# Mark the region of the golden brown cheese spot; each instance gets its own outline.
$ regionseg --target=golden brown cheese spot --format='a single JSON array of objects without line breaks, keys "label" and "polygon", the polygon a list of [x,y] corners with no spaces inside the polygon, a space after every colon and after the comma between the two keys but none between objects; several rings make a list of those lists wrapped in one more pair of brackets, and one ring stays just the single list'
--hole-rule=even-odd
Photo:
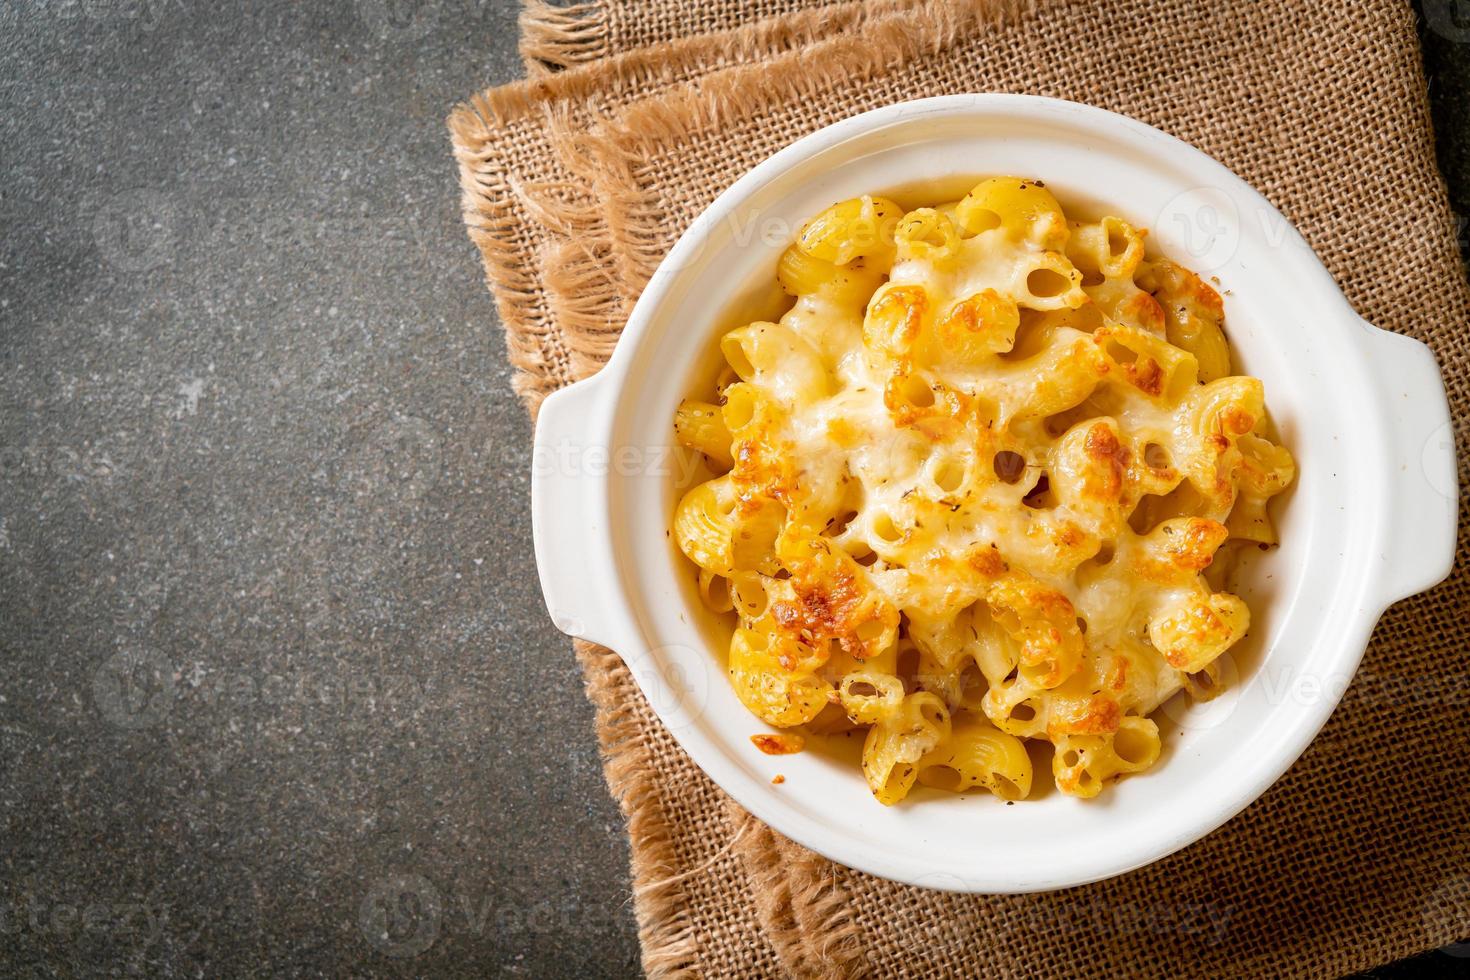
[{"label": "golden brown cheese spot", "polygon": [[828,642],[824,639],[797,632],[773,637],[772,656],[783,669],[792,674],[810,674],[821,668],[830,657]]},{"label": "golden brown cheese spot", "polygon": [[1164,370],[1158,362],[1145,354],[1135,351],[1120,340],[1120,331],[1104,327],[1096,331],[1093,336],[1095,354],[1107,365],[1103,371],[1114,368],[1120,371],[1127,382],[1146,394],[1157,396],[1163,392]]},{"label": "golden brown cheese spot", "polygon": [[893,611],[886,602],[865,602],[869,592],[851,573],[831,570],[824,562],[796,562],[793,571],[793,588],[797,601],[779,601],[772,604],[771,615],[786,634],[802,638],[806,642],[824,647],[828,640],[837,640],[843,648],[860,660],[879,651],[868,649],[887,633]]},{"label": "golden brown cheese spot", "polygon": [[1179,644],[1162,651],[1166,661],[1177,669],[1183,669],[1189,665],[1191,657],[1191,648],[1205,647],[1218,642],[1220,636],[1228,634],[1229,627],[1210,605],[1201,603],[1190,607],[1184,613],[1173,618],[1172,625],[1178,637],[1187,640],[1189,644]]},{"label": "golden brown cheese spot", "polygon": [[1042,616],[1050,620],[1075,620],[1075,609],[1069,599],[1061,592],[1043,586],[1039,586],[1030,592],[1031,601]]},{"label": "golden brown cheese spot", "polygon": [[1133,385],[1146,394],[1157,396],[1162,392],[1164,371],[1161,366],[1151,358],[1143,358],[1131,364],[1123,365],[1125,374]]},{"label": "golden brown cheese spot", "polygon": [[815,638],[830,638],[845,632],[852,614],[861,597],[851,576],[842,576],[829,583],[819,582],[794,586],[797,602],[780,601],[772,605],[772,615],[787,631],[804,633]]},{"label": "golden brown cheese spot", "polygon": [[1222,411],[1220,418],[1222,431],[1238,436],[1251,432],[1255,427],[1257,420],[1253,414],[1236,406],[1231,406]]},{"label": "golden brown cheese spot", "polygon": [[1047,548],[1049,566],[1071,568],[1095,554],[1099,546],[1099,540],[1084,528],[1069,519],[1058,519],[1049,512],[1029,523],[1023,532],[1028,542],[1035,546]]},{"label": "golden brown cheese spot", "polygon": [[941,383],[931,383],[921,375],[914,373],[905,365],[892,373],[884,386],[884,404],[896,426],[914,428],[936,441],[948,441],[963,427],[974,401],[964,393]]},{"label": "golden brown cheese spot", "polygon": [[1064,594],[1028,577],[1004,577],[991,586],[987,599],[992,615],[1018,646],[1021,664],[1041,670],[1043,686],[1054,687],[1076,670],[1084,645],[1074,606]]},{"label": "golden brown cheese spot", "polygon": [[1101,735],[1112,734],[1118,730],[1122,714],[1119,704],[1109,696],[1096,693],[1083,704],[1055,714],[1048,726],[1048,734],[1054,738],[1063,735]]},{"label": "golden brown cheese spot", "polygon": [[969,350],[977,341],[993,350],[1003,350],[1011,348],[1019,321],[1019,313],[1014,302],[1002,296],[993,289],[986,289],[955,304],[938,324],[938,335],[942,346],[949,350]]},{"label": "golden brown cheese spot", "polygon": [[941,322],[941,327],[952,327],[956,329],[984,333],[996,318],[997,311],[1001,303],[1001,297],[992,289],[987,289],[953,305]]},{"label": "golden brown cheese spot", "polygon": [[797,753],[803,750],[805,743],[804,737],[798,734],[791,733],[763,734],[750,735],[751,742],[762,752],[768,755],[784,755]]},{"label": "golden brown cheese spot", "polygon": [[1169,543],[1167,549],[1171,563],[1178,568],[1198,572],[1204,570],[1212,563],[1214,554],[1228,537],[1228,528],[1219,522],[1203,518],[1191,518],[1172,534],[1168,536]]},{"label": "golden brown cheese spot", "polygon": [[1172,262],[1165,261],[1157,263],[1158,277],[1167,298],[1173,303],[1183,303],[1193,306],[1198,315],[1205,316],[1217,322],[1224,317],[1223,302],[1218,292],[1191,271]]},{"label": "golden brown cheese spot", "polygon": [[1150,534],[1152,541],[1148,557],[1138,562],[1135,567],[1139,575],[1147,580],[1161,584],[1180,581],[1181,575],[1196,576],[1212,563],[1214,554],[1229,535],[1228,529],[1219,522],[1204,518],[1173,519],[1161,525]]},{"label": "golden brown cheese spot", "polygon": [[776,444],[764,439],[749,439],[736,442],[733,453],[734,463],[730,476],[736,488],[741,513],[748,514],[758,511],[772,499],[790,507],[798,497],[799,481],[794,470],[795,453],[788,444]]},{"label": "golden brown cheese spot", "polygon": [[1130,455],[1129,449],[1122,445],[1109,425],[1098,423],[1089,430],[1084,443],[1084,450],[1088,457],[1102,465],[1091,467],[1084,482],[1084,493],[1099,499],[1109,500],[1117,498],[1121,493]]},{"label": "golden brown cheese spot", "polygon": [[782,784],[786,781],[786,777],[781,774],[777,774],[772,777],[771,782],[774,785],[778,785]]},{"label": "golden brown cheese spot", "polygon": [[979,574],[988,578],[998,578],[1009,570],[1007,563],[1003,560],[998,550],[992,547],[981,550],[970,556],[969,563]]},{"label": "golden brown cheese spot", "polygon": [[1142,292],[1136,294],[1121,305],[1118,318],[1126,322],[1131,322],[1148,331],[1162,335],[1165,329],[1165,317],[1163,309],[1153,296]]},{"label": "golden brown cheese spot", "polygon": [[884,291],[868,311],[864,323],[864,338],[869,347],[899,355],[907,354],[918,336],[928,304],[927,294],[923,286],[895,286]]},{"label": "golden brown cheese spot", "polygon": [[1066,550],[1070,550],[1082,544],[1086,539],[1086,533],[1073,522],[1066,522],[1058,527],[1053,534],[1053,540],[1058,547]]}]

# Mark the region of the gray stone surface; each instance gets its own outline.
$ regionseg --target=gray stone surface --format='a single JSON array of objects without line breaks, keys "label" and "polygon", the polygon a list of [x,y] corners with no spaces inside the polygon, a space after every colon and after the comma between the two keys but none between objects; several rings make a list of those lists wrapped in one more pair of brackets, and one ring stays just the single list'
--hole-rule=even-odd
[{"label": "gray stone surface", "polygon": [[203,3],[196,0],[50,0],[0,6],[0,229],[0,976],[133,971],[184,975],[279,974],[628,975],[637,969],[622,820],[601,778],[589,709],[568,643],[550,627],[538,594],[528,528],[529,422],[510,392],[502,334],[462,225],[444,118],[458,97],[519,76],[513,3]]},{"label": "gray stone surface", "polygon": [[[518,76],[514,2],[379,0],[218,4],[189,0],[38,0],[0,5],[0,652],[0,974],[620,976],[637,972],[622,821],[602,782],[588,708],[570,651],[543,615],[528,531],[529,424],[511,395],[501,334],[460,221],[443,117],[460,96]],[[1426,36],[1447,169],[1459,203],[1470,199],[1462,96],[1470,87],[1470,25],[1456,4],[1431,0]]]}]

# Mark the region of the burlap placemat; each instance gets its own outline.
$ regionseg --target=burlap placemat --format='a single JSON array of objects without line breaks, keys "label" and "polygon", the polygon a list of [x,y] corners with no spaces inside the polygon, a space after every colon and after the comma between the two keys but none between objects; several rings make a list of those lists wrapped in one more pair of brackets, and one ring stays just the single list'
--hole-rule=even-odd
[{"label": "burlap placemat", "polygon": [[[1394,608],[1380,625],[1358,681],[1304,759],[1260,801],[1211,837],[1151,867],[1109,882],[1047,896],[967,899],[894,886],[832,865],[787,843],[730,806],[660,728],[615,657],[593,647],[581,651],[609,762],[609,780],[629,814],[640,922],[648,972],[720,975],[1015,975],[1092,970],[1134,974],[1337,975],[1470,934],[1470,808],[1459,751],[1467,742],[1464,615],[1470,606],[1462,532],[1459,567],[1447,586]],[[587,248],[599,262],[604,334],[681,229],[717,192],[769,152],[830,121],[887,102],[953,91],[1008,90],[1062,96],[1127,112],[1192,141],[1253,182],[1293,219],[1329,265],[1358,309],[1380,325],[1426,339],[1442,358],[1463,445],[1470,403],[1469,307],[1431,144],[1411,11],[1387,0],[1317,11],[1281,2],[1217,6],[1121,1],[1044,12],[976,5],[1005,23],[980,26],[975,9],[927,8],[910,16],[864,23],[860,34],[779,53],[605,112],[600,134],[563,131],[551,139],[569,173],[593,177],[608,214]],[[457,115],[456,133],[473,229],[505,247],[487,266],[495,287],[537,224],[575,238],[587,225],[585,210],[547,207],[521,224],[483,226],[488,139]],[[535,336],[508,318],[507,327],[546,365],[553,337],[567,349],[579,346],[548,313]],[[525,387],[532,397],[595,365],[601,350],[564,375],[542,369]],[[511,292],[545,292],[544,268],[533,262]]]}]

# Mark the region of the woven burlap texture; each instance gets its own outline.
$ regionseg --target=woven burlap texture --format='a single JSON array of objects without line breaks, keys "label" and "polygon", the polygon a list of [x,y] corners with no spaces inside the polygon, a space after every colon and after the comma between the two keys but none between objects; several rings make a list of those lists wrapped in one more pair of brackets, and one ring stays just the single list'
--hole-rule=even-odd
[{"label": "woven burlap texture", "polygon": [[540,0],[525,0],[520,18],[520,52],[529,74],[535,76],[551,71],[584,65],[630,51],[653,47],[698,36],[726,32],[766,19],[794,13],[837,2],[833,0],[699,0],[695,2],[650,3],[645,0],[599,0],[562,6]]},{"label": "woven burlap texture", "polygon": [[[453,120],[471,230],[482,250],[529,401],[596,368],[656,261],[701,208],[756,161],[813,129],[875,105],[952,91],[1020,91],[1075,99],[1133,115],[1194,143],[1252,182],[1296,223],[1367,318],[1430,343],[1442,361],[1463,446],[1470,409],[1470,313],[1442,185],[1436,171],[1411,11],[1386,0],[1320,10],[1279,2],[1212,6],[1118,1],[1077,6],[925,6],[880,17],[837,6],[821,15],[852,18],[835,31],[780,31],[768,23],[614,58],[542,80],[556,92],[488,93]],[[1470,734],[1464,685],[1470,599],[1463,531],[1456,573],[1445,587],[1394,607],[1379,626],[1359,678],[1322,734],[1292,772],[1225,828],[1167,860],[1112,881],[1047,896],[967,898],[900,887],[837,867],[786,842],[733,807],[685,758],[648,709],[615,655],[582,645],[581,654],[608,759],[609,782],[628,812],[645,964],[651,974],[928,976],[1099,971],[1137,975],[1339,975],[1470,934],[1470,799],[1458,754]],[[579,278],[573,329],[563,327],[547,283],[573,269]],[[562,189],[510,187],[514,174],[545,172],[549,147]],[[697,58],[729,49],[745,54],[709,74]],[[506,145],[534,142],[528,156],[512,167]]]}]

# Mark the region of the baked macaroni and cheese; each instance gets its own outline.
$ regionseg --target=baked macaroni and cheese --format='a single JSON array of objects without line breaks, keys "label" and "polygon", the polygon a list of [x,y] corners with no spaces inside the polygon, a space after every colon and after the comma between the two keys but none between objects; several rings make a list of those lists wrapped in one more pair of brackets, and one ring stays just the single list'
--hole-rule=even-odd
[{"label": "baked macaroni and cheese", "polygon": [[918,784],[956,792],[982,788],[1007,801],[1026,798],[1032,787],[1034,743],[1049,743],[1053,778],[1062,792],[1091,798],[1113,777],[1148,769],[1160,755],[1160,732],[1150,714],[1179,690],[1204,699],[1220,689],[1217,659],[1247,632],[1251,611],[1224,587],[1217,555],[1229,543],[1266,547],[1276,542],[1266,503],[1294,479],[1294,459],[1272,437],[1260,380],[1233,374],[1219,295],[1192,272],[1145,249],[1145,232],[1116,217],[1071,222],[1042,181],[999,176],[982,182],[961,200],[908,211],[880,196],[843,200],[810,220],[780,259],[776,274],[791,306],[777,321],[743,324],[718,339],[726,367],[712,388],[680,404],[674,424],[679,442],[706,456],[712,477],[684,492],[672,523],[678,546],[697,567],[700,597],[732,623],[727,673],[743,705],[768,725],[818,734],[865,729],[861,768],[876,799],[893,805]]}]

